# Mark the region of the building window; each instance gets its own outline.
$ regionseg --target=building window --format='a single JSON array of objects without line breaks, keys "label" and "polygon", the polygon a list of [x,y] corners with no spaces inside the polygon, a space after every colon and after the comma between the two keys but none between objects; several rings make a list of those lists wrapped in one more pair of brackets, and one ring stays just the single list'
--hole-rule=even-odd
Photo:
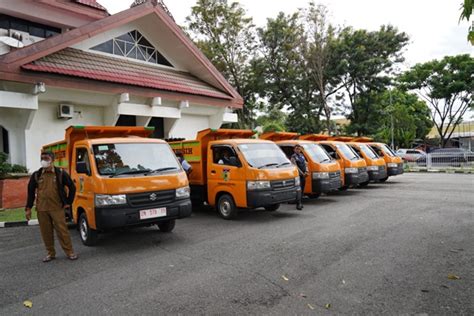
[{"label": "building window", "polygon": [[11,29],[28,33],[31,35],[36,37],[47,38],[61,33],[61,29],[49,26],[43,24],[37,23],[14,17],[3,14],[0,14],[0,28],[7,29]]},{"label": "building window", "polygon": [[9,148],[9,138],[8,131],[4,128],[1,125],[0,128],[0,152],[5,152],[3,153],[9,154],[10,153]]},{"label": "building window", "polygon": [[165,65],[171,67],[173,67],[169,61],[153,47],[153,45],[138,31],[134,30],[93,47],[90,49],[111,54],[125,57],[139,60],[155,64]]}]

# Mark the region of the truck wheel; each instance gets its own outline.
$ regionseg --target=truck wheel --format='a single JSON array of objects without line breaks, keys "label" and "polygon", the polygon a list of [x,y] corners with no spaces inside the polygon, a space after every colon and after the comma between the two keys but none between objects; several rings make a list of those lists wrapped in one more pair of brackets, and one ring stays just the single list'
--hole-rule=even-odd
[{"label": "truck wheel", "polygon": [[222,194],[218,200],[217,205],[217,210],[222,218],[226,219],[227,220],[234,219],[237,215],[238,211],[234,201],[231,195],[227,194]]},{"label": "truck wheel", "polygon": [[359,184],[360,187],[364,187],[368,186],[368,185],[370,181],[365,181],[367,182],[363,182]]},{"label": "truck wheel", "polygon": [[349,186],[345,185],[341,187],[337,190],[341,191],[345,191],[348,190]]},{"label": "truck wheel", "polygon": [[311,199],[317,199],[322,195],[319,193],[314,193],[306,195]]},{"label": "truck wheel", "polygon": [[278,210],[280,206],[280,204],[275,204],[271,205],[264,207],[266,211],[273,212]]},{"label": "truck wheel", "polygon": [[78,224],[79,228],[80,237],[83,244],[87,246],[92,246],[96,244],[98,239],[98,233],[97,231],[90,228],[87,221],[86,214],[82,213],[80,216]]},{"label": "truck wheel", "polygon": [[172,231],[174,229],[175,225],[175,220],[170,220],[166,221],[160,222],[156,224],[161,232],[168,233]]}]

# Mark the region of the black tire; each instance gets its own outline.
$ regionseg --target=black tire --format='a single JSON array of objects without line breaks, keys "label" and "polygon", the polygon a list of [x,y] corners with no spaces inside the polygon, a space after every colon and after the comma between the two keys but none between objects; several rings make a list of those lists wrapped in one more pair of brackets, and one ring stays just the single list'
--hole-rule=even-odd
[{"label": "black tire", "polygon": [[273,212],[278,210],[280,206],[280,204],[275,204],[271,205],[264,207],[266,211]]},{"label": "black tire", "polygon": [[345,185],[341,187],[337,190],[341,191],[345,191],[348,190],[349,186]]},{"label": "black tire", "polygon": [[88,224],[87,218],[85,213],[82,213],[79,218],[78,226],[79,228],[79,233],[82,243],[87,246],[92,246],[96,244],[98,240],[98,233],[97,231],[90,228]]},{"label": "black tire", "polygon": [[313,194],[309,194],[307,195],[309,199],[317,199],[322,195],[319,193],[311,193]]},{"label": "black tire", "polygon": [[363,182],[358,185],[361,187],[365,187],[369,185],[370,181],[365,181],[367,182]]},{"label": "black tire", "polygon": [[388,176],[379,180],[381,182],[386,182],[388,180]]},{"label": "black tire", "polygon": [[219,197],[216,206],[218,212],[222,218],[228,220],[236,218],[238,211],[238,210],[233,199],[231,195],[227,194],[224,194]]},{"label": "black tire", "polygon": [[167,221],[160,222],[156,224],[161,232],[167,233],[172,232],[175,227],[176,220],[169,220]]}]

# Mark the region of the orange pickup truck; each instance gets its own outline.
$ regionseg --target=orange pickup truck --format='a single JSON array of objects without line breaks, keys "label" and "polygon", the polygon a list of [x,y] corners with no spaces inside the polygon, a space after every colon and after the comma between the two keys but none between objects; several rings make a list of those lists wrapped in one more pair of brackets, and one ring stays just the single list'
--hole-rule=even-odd
[{"label": "orange pickup truck", "polygon": [[356,186],[369,180],[369,177],[365,160],[358,156],[353,149],[343,142],[334,140],[328,135],[315,134],[301,135],[299,139],[315,141],[319,144],[329,153],[332,158],[337,160],[341,169],[341,176],[343,180],[343,185],[340,190],[345,190],[351,186]]},{"label": "orange pickup truck", "polygon": [[192,211],[188,181],[186,175],[170,147],[165,141],[149,138],[154,128],[140,127],[72,126],[66,129],[65,140],[44,146],[43,150],[52,151],[57,157],[55,165],[69,172],[77,188],[71,216],[74,223],[78,224],[81,240],[86,245],[94,245],[97,241],[99,232],[121,227],[157,225],[161,231],[168,232],[173,230],[176,219],[190,216]]},{"label": "orange pickup truck", "polygon": [[250,130],[218,129],[207,129],[198,132],[196,140],[175,141],[169,142],[173,150],[182,152],[186,160],[191,164],[192,168],[189,178],[191,189],[191,198],[194,205],[200,205],[206,202],[211,206],[215,207],[223,219],[231,219],[237,216],[239,207],[251,209],[262,207],[269,211],[276,211],[281,203],[295,201],[301,193],[297,169],[291,163],[277,145],[270,141],[250,138],[256,133]]},{"label": "orange pickup truck", "polygon": [[371,147],[379,156],[383,158],[386,164],[387,170],[387,176],[379,180],[383,182],[389,178],[387,177],[403,174],[404,171],[403,166],[403,159],[396,154],[387,144],[378,142],[373,142],[372,138],[364,137],[359,137],[352,140],[355,142],[365,143]]},{"label": "orange pickup truck", "polygon": [[294,147],[298,145],[302,146],[304,155],[308,163],[308,167],[310,176],[306,177],[306,184],[304,194],[310,197],[317,197],[321,195],[321,193],[327,193],[332,191],[336,191],[342,186],[341,169],[338,163],[333,159],[329,155],[322,147],[314,142],[306,140],[297,140],[299,134],[288,132],[270,132],[262,134],[259,138],[262,139],[274,141],[283,151],[289,159],[294,152]]}]

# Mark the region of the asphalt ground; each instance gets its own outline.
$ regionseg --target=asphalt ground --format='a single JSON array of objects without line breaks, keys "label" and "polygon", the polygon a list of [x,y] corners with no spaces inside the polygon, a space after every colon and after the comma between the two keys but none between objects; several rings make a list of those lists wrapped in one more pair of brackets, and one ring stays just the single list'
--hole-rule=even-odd
[{"label": "asphalt ground", "polygon": [[[165,234],[152,227],[103,234],[97,247],[83,247],[75,230],[71,230],[76,250],[80,257],[77,261],[68,261],[58,247],[58,259],[46,264],[40,260],[45,255],[38,227],[0,228],[0,315],[97,315],[104,314],[127,315],[150,314],[272,314],[276,315],[385,314],[431,314],[474,315],[474,176],[453,174],[416,174],[394,177],[382,184],[371,184],[365,189],[354,189],[314,200],[306,200],[304,211],[293,210],[294,205],[284,205],[278,212],[242,211],[237,220],[225,222],[209,209],[195,212],[191,218],[179,220],[173,233]],[[32,308],[23,307],[24,300],[32,301]]]}]

